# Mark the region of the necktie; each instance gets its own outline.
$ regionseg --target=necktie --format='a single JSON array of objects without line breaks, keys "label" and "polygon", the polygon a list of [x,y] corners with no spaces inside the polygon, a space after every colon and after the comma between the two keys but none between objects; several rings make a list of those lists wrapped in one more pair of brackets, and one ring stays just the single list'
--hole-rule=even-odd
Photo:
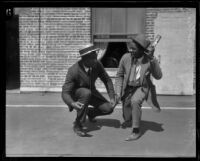
[{"label": "necktie", "polygon": [[91,70],[91,68],[90,67],[87,73],[89,77],[90,76]]},{"label": "necktie", "polygon": [[140,79],[140,74],[141,66],[137,60],[134,60],[131,70],[130,76],[129,79],[129,85],[133,86],[137,86],[139,82],[138,80]]},{"label": "necktie", "polygon": [[134,59],[131,69],[129,78],[129,82],[133,82],[135,77],[136,63],[136,59]]},{"label": "necktie", "polygon": [[140,74],[141,66],[139,65],[136,66],[135,74],[135,78],[136,82],[140,77]]}]

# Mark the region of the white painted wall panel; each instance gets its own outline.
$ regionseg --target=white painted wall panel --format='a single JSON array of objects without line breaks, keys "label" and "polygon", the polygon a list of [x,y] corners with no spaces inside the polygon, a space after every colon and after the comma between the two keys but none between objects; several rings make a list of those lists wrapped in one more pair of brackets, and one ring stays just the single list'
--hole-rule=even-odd
[{"label": "white painted wall panel", "polygon": [[195,16],[196,14],[194,9],[193,12],[168,13],[159,13],[155,21],[155,27],[154,31],[155,35],[158,34],[162,35],[162,38],[156,48],[155,54],[156,56],[160,55],[161,59],[161,66],[163,73],[163,78],[160,80],[153,80],[156,85],[158,94],[178,94],[189,95],[194,94],[193,84],[194,72],[194,56],[196,51],[195,42],[195,32],[196,18]]}]

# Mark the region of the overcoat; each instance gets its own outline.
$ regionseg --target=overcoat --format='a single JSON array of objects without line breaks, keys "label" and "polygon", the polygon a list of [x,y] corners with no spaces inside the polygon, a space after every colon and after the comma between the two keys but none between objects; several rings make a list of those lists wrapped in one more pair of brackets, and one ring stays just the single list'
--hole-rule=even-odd
[{"label": "overcoat", "polygon": [[98,60],[96,64],[92,69],[90,74],[90,78],[88,75],[85,71],[84,69],[81,61],[79,61],[73,65],[69,68],[66,76],[65,81],[62,87],[62,97],[64,101],[68,106],[70,111],[74,110],[73,109],[71,105],[72,102],[76,101],[75,95],[75,91],[79,88],[86,88],[91,89],[91,91],[92,95],[93,95],[104,101],[107,101],[100,93],[96,88],[95,86],[95,82],[99,77],[104,84],[108,92],[109,98],[115,99],[114,98],[115,94],[114,89],[114,87],[111,79],[106,72],[101,62],[99,61]]},{"label": "overcoat", "polygon": [[[152,83],[150,75],[151,77],[151,75],[157,80],[162,78],[162,72],[157,59],[154,58],[151,62],[145,55],[142,61],[140,73],[140,82],[142,89],[146,94],[146,95],[145,99],[149,105],[153,108],[160,108],[160,107],[157,100],[156,91],[155,85]],[[123,97],[125,93],[125,90],[127,86],[130,73],[131,69],[131,65],[133,61],[134,58],[132,58],[131,53],[128,53],[124,54],[120,61],[119,68],[117,73],[115,87],[116,93],[120,95],[120,97]]]}]

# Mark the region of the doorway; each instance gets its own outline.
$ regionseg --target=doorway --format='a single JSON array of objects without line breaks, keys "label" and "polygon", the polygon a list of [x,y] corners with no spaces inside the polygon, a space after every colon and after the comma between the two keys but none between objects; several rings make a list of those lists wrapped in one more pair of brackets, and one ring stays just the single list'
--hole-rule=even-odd
[{"label": "doorway", "polygon": [[19,19],[18,15],[13,15],[13,17],[6,21],[6,90],[20,89],[20,67],[19,48]]}]

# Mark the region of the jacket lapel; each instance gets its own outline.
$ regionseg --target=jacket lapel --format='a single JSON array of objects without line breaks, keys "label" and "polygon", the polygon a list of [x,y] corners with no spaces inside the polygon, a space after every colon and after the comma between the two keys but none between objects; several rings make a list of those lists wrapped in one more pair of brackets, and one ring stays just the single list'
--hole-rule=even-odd
[{"label": "jacket lapel", "polygon": [[130,74],[132,65],[133,63],[133,59],[130,54],[130,59],[128,59],[127,63],[126,61],[127,69],[128,73],[127,71],[126,83],[127,85],[129,78]]},{"label": "jacket lapel", "polygon": [[143,80],[145,75],[148,70],[148,63],[146,64],[141,64],[140,77],[140,83],[142,86]]},{"label": "jacket lapel", "polygon": [[147,57],[144,57],[141,64],[140,77],[140,83],[142,86],[144,78],[148,71],[150,63],[149,65],[149,63],[146,58]]},{"label": "jacket lapel", "polygon": [[89,85],[89,78],[87,74],[84,70],[80,65],[80,63],[78,63],[78,74],[81,75],[79,76],[83,78],[81,79]]}]

